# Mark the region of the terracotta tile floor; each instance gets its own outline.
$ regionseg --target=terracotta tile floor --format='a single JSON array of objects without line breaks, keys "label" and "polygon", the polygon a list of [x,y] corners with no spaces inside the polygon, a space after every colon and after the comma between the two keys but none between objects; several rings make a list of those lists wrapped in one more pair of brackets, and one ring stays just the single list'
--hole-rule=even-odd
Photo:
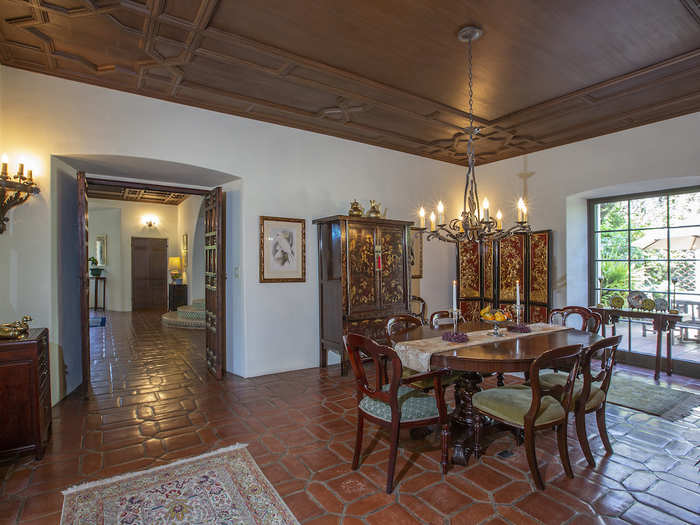
[{"label": "terracotta tile floor", "polygon": [[[53,409],[53,437],[42,462],[26,457],[0,465],[0,523],[59,523],[63,487],[153,466],[237,442],[248,442],[250,452],[302,523],[324,524],[449,523],[556,523],[697,523],[700,510],[700,477],[696,463],[700,458],[700,410],[676,423],[610,405],[607,419],[616,454],[605,459],[599,438],[590,440],[598,461],[596,469],[587,469],[571,429],[570,451],[577,475],[572,481],[565,477],[559,463],[552,431],[538,434],[539,459],[548,485],[544,492],[534,491],[523,452],[507,434],[490,444],[485,458],[467,468],[453,466],[446,476],[440,475],[438,448],[433,436],[419,442],[404,437],[397,469],[397,488],[391,496],[383,492],[388,451],[385,436],[366,424],[364,459],[359,471],[350,470],[355,420],[353,379],[340,377],[338,368],[305,370],[244,380],[230,375],[220,383],[208,377],[204,369],[201,333],[162,328],[156,314],[110,314],[105,328],[90,328],[93,348],[93,382],[89,400],[73,394]],[[700,392],[699,382],[673,376],[673,384]],[[627,368],[628,372],[650,375],[645,371]],[[592,423],[591,436],[598,436]]]}]

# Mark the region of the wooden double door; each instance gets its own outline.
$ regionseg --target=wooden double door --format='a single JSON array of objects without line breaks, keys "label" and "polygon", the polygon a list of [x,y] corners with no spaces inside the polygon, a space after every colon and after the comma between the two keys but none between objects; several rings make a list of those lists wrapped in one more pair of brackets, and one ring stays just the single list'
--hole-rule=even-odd
[{"label": "wooden double door", "polygon": [[[208,371],[219,380],[225,373],[226,343],[225,301],[226,284],[225,241],[226,235],[225,228],[226,216],[224,192],[220,186],[210,191],[193,190],[187,189],[186,193],[200,195],[204,198],[205,216],[205,264],[206,358]],[[132,309],[142,308],[167,310],[167,239],[132,238]],[[90,378],[89,290],[88,241],[88,211],[87,188],[89,182],[84,172],[77,172],[77,201],[80,286],[81,332],[83,391],[87,395]],[[98,183],[141,189],[153,189],[165,191],[181,191],[185,188],[148,185],[124,181],[102,181]],[[134,257],[143,262],[135,263]]]},{"label": "wooden double door", "polygon": [[152,238],[132,237],[131,242],[132,310],[150,310],[167,311],[167,282],[168,240],[161,238]]}]

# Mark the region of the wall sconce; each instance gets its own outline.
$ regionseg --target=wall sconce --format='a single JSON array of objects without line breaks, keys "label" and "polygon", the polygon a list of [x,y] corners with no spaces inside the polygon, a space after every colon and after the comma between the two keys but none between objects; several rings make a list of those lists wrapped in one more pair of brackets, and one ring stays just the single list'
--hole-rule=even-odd
[{"label": "wall sconce", "polygon": [[0,235],[6,230],[6,224],[9,220],[7,214],[11,208],[25,202],[31,195],[40,193],[39,187],[34,183],[33,178],[32,169],[28,170],[25,177],[24,168],[24,162],[20,159],[15,177],[10,177],[8,173],[8,159],[6,154],[3,154],[1,160],[0,183]]},{"label": "wall sconce", "polygon": [[142,218],[142,224],[146,227],[150,229],[151,228],[157,228],[159,221],[158,217],[154,215],[144,215]]}]

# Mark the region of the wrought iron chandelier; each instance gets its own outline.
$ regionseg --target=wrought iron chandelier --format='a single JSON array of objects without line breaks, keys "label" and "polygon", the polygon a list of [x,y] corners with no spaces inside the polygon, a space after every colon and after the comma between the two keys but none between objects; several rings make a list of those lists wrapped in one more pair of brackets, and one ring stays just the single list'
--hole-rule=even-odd
[{"label": "wrought iron chandelier", "polygon": [[458,33],[459,40],[468,44],[468,83],[469,125],[464,131],[468,133],[467,152],[467,167],[462,216],[445,223],[444,203],[439,202],[437,208],[437,218],[434,212],[430,212],[430,231],[426,229],[425,209],[421,207],[419,211],[419,229],[427,233],[427,239],[431,240],[435,238],[445,242],[458,243],[466,241],[489,241],[502,239],[517,233],[527,233],[531,231],[527,218],[527,209],[524,199],[520,198],[517,205],[517,220],[514,225],[504,230],[502,224],[502,214],[499,209],[494,219],[490,216],[488,199],[484,197],[482,210],[478,207],[480,203],[475,172],[474,136],[481,130],[474,126],[473,103],[472,43],[483,35],[483,30],[474,26],[465,26]]}]

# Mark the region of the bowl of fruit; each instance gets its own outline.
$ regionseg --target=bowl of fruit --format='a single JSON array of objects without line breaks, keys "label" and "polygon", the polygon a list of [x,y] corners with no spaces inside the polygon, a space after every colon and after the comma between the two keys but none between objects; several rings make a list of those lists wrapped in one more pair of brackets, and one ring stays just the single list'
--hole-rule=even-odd
[{"label": "bowl of fruit", "polygon": [[500,327],[504,327],[512,323],[512,315],[510,311],[502,309],[495,309],[489,306],[488,306],[480,311],[480,316],[482,321],[495,327],[492,335],[499,337],[504,336],[499,330]]}]

